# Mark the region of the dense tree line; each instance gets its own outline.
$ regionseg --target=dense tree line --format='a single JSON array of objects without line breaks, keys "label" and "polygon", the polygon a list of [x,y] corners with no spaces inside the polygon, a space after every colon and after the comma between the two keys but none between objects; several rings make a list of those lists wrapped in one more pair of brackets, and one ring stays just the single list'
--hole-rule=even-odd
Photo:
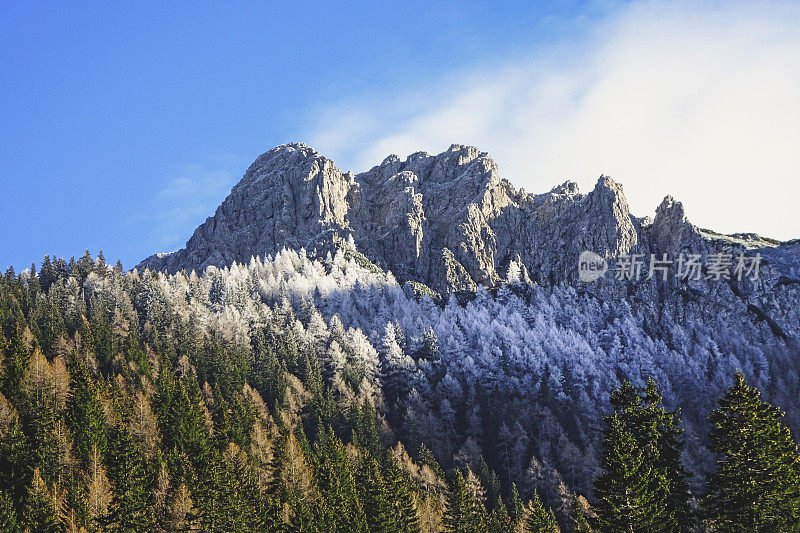
[{"label": "dense tree line", "polygon": [[[0,277],[0,521],[6,531],[513,531],[687,531],[700,527],[722,531],[787,531],[800,529],[800,478],[797,447],[783,413],[764,399],[742,374],[727,373],[727,387],[704,424],[689,424],[681,409],[669,408],[656,381],[643,379],[646,369],[676,395],[665,362],[633,373],[632,351],[648,345],[643,339],[613,338],[636,318],[624,313],[598,338],[576,336],[593,317],[592,303],[578,301],[570,318],[561,303],[576,298],[568,291],[547,296],[516,286],[472,296],[470,301],[442,301],[398,285],[353,252],[314,262],[295,252],[198,275],[127,272],[87,253],[79,259],[45,261],[18,274],[11,269]],[[595,342],[617,356],[612,378],[596,378]],[[494,347],[469,339],[473,335],[505,338]],[[553,344],[533,358],[527,351],[541,343]],[[593,390],[600,395],[601,409],[588,397]],[[664,357],[664,347],[650,342],[655,354]],[[527,334],[525,347],[514,337]],[[700,469],[698,455],[708,455]]]}]

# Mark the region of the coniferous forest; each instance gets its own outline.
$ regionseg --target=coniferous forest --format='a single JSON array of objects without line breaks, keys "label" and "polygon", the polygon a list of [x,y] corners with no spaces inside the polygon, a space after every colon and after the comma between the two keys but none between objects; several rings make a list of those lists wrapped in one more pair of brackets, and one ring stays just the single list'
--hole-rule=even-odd
[{"label": "coniferous forest", "polygon": [[547,290],[510,281],[496,290],[445,298],[416,283],[400,284],[352,249],[319,260],[288,249],[274,256],[199,274],[126,271],[89,254],[67,261],[45,257],[41,264],[0,276],[0,519],[3,531],[317,531],[321,532],[800,531],[800,458],[793,432],[798,430],[796,353],[736,324],[686,325],[676,317],[663,332],[649,332],[632,306],[593,300],[566,286]]}]

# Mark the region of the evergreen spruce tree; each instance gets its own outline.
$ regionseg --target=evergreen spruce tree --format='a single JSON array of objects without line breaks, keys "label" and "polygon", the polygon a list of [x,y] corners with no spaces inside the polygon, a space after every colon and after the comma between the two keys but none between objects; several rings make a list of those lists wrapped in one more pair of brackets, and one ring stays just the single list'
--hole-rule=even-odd
[{"label": "evergreen spruce tree", "polygon": [[231,443],[222,456],[221,469],[218,477],[214,496],[216,500],[214,526],[215,530],[234,533],[239,532],[259,531],[265,527],[267,510],[265,502],[248,466],[246,456],[235,444]]},{"label": "evergreen spruce tree", "polygon": [[62,522],[65,526],[66,531],[78,531],[80,527],[87,525],[89,518],[87,502],[84,498],[82,478],[81,474],[76,470],[71,470],[67,476],[65,484],[65,493],[61,511]]},{"label": "evergreen spruce tree", "polygon": [[380,432],[377,415],[373,406],[370,402],[365,402],[362,407],[355,403],[351,409],[351,416],[353,420],[353,442],[358,448],[366,451],[377,460],[382,460],[382,454],[384,447],[380,436]]},{"label": "evergreen spruce tree", "polygon": [[654,470],[648,460],[648,454],[639,446],[631,428],[625,423],[620,415],[615,413],[607,422],[608,426],[604,432],[605,438],[605,453],[602,463],[603,473],[595,482],[595,489],[598,500],[595,507],[598,517],[598,525],[601,531],[626,531],[631,533],[655,530],[662,521],[662,512],[666,504],[666,495],[667,481],[664,475]]},{"label": "evergreen spruce tree", "polygon": [[106,522],[113,531],[148,531],[152,525],[152,518],[149,510],[151,491],[152,477],[149,466],[138,444],[130,434],[126,427],[114,427],[112,434],[113,438],[108,453],[107,462],[113,489],[113,495]]},{"label": "evergreen spruce tree", "polygon": [[487,507],[491,509],[494,504],[501,495],[502,490],[500,481],[495,471],[491,469],[485,461],[484,456],[480,454],[476,472],[476,473],[481,483],[485,490],[485,498],[488,503]]},{"label": "evergreen spruce tree", "polygon": [[272,474],[268,488],[268,495],[282,508],[288,516],[290,528],[296,531],[311,531],[313,521],[320,511],[319,498],[313,474],[306,460],[301,444],[292,431],[284,429],[275,441],[274,453],[270,468]]},{"label": "evergreen spruce tree", "polygon": [[371,533],[394,533],[394,525],[391,514],[391,505],[377,461],[369,456],[362,456],[355,477],[360,500],[365,513],[368,528]]},{"label": "evergreen spruce tree", "polygon": [[355,533],[367,531],[366,517],[357,496],[355,483],[343,443],[334,434],[329,428],[323,430],[315,450],[316,476],[319,489],[325,501],[326,531],[341,532]]},{"label": "evergreen spruce tree", "polygon": [[105,262],[104,253],[100,250],[96,259],[95,265],[93,270],[97,273],[102,275],[106,275],[107,266]]},{"label": "evergreen spruce tree", "polygon": [[0,391],[12,405],[19,407],[23,405],[24,385],[29,365],[30,352],[27,347],[24,338],[24,327],[18,323],[13,331],[13,335],[6,339],[3,356],[3,372],[0,378]]},{"label": "evergreen spruce tree", "polygon": [[414,533],[419,531],[419,518],[414,503],[414,498],[408,475],[401,468],[393,456],[387,459],[384,475],[387,496],[389,501],[390,519],[393,530],[399,533]]},{"label": "evergreen spruce tree", "polygon": [[[572,530],[577,533],[592,533],[593,530],[590,524],[584,508],[584,504],[579,496],[575,495],[574,494],[570,508],[570,517]],[[637,531],[651,531],[649,530],[634,530]],[[620,532],[625,530],[616,530]]]},{"label": "evergreen spruce tree", "polygon": [[487,527],[487,532],[498,533],[512,533],[514,528],[511,518],[508,513],[507,508],[500,497],[499,496],[488,518]]},{"label": "evergreen spruce tree", "polygon": [[704,515],[708,523],[715,531],[795,531],[800,529],[800,465],[797,445],[783,421],[783,413],[777,408],[762,400],[757,389],[746,384],[742,375],[737,373],[735,383],[719,401],[719,408],[710,413],[709,418],[712,427],[710,437],[712,451],[718,454],[716,470],[708,476],[708,490],[703,502]]},{"label": "evergreen spruce tree", "polygon": [[79,259],[75,263],[75,270],[74,274],[80,281],[82,285],[89,273],[93,270],[94,266],[94,260],[91,255],[88,249],[86,249],[84,255]]},{"label": "evergreen spruce tree", "polygon": [[225,495],[224,476],[221,456],[215,449],[211,449],[205,456],[205,463],[201,468],[198,464],[196,484],[193,491],[197,497],[197,503],[199,518],[203,529],[210,531],[220,531],[220,523],[226,521],[225,510],[225,503],[223,499]]},{"label": "evergreen spruce tree", "polygon": [[0,492],[0,530],[9,533],[19,533],[21,530],[17,517],[15,506],[13,501],[6,492]]},{"label": "evergreen spruce tree", "polygon": [[626,379],[611,395],[611,402],[615,409],[614,413],[605,419],[603,469],[601,476],[595,481],[597,525],[601,531],[666,531],[685,530],[691,528],[691,516],[688,506],[688,491],[685,480],[686,476],[679,462],[682,448],[674,418],[676,414],[665,411],[660,405],[661,398],[654,383],[650,381],[642,394]]},{"label": "evergreen spruce tree", "polygon": [[683,431],[677,424],[676,419],[681,410],[667,411],[661,405],[662,397],[654,380],[648,377],[647,384],[642,395],[642,399],[645,415],[655,421],[658,438],[657,445],[658,457],[655,463],[658,469],[664,472],[669,485],[666,514],[669,518],[669,524],[680,530],[690,530],[694,528],[695,519],[689,504],[690,497],[687,479],[688,475],[682,465],[681,460],[684,444],[680,438]]},{"label": "evergreen spruce tree", "polygon": [[34,470],[30,487],[26,498],[24,515],[25,523],[24,525],[32,531],[39,533],[55,533],[60,530],[60,526],[57,515],[52,496],[41,476],[38,468]]},{"label": "evergreen spruce tree", "polygon": [[202,394],[194,378],[186,385],[183,380],[173,378],[169,372],[163,372],[159,377],[158,388],[155,404],[159,419],[159,427],[162,431],[163,442],[166,449],[186,454],[196,469],[201,470],[203,466],[211,462],[209,455],[211,451],[211,435],[204,416]]},{"label": "evergreen spruce tree", "polygon": [[508,508],[509,515],[513,523],[518,523],[522,519],[524,512],[524,507],[519,495],[519,493],[516,484],[512,482],[511,489],[511,493]]},{"label": "evergreen spruce tree", "polygon": [[445,530],[450,533],[484,533],[486,529],[486,514],[482,503],[477,500],[467,487],[462,473],[458,470],[454,477],[448,494],[445,514],[443,519]]},{"label": "evergreen spruce tree", "polygon": [[526,533],[557,533],[559,530],[557,522],[552,510],[545,508],[537,492],[535,492],[533,497],[529,504],[528,516],[525,522],[525,529]]},{"label": "evergreen spruce tree", "polygon": [[250,382],[262,396],[268,406],[276,402],[281,405],[285,399],[287,382],[286,380],[284,363],[278,358],[279,350],[279,342],[274,334],[266,332],[266,328],[261,328],[253,336],[251,342],[252,350],[251,375]]},{"label": "evergreen spruce tree", "polygon": [[48,396],[31,401],[31,408],[27,417],[28,452],[33,465],[40,469],[42,476],[48,483],[52,483],[58,479],[59,463],[59,443],[55,435],[56,417],[55,408],[52,399]]},{"label": "evergreen spruce tree", "polygon": [[45,255],[43,259],[39,275],[38,277],[41,290],[46,293],[52,284],[57,278],[57,274],[51,263],[49,255]]},{"label": "evergreen spruce tree", "polygon": [[31,462],[27,440],[17,420],[15,420],[6,432],[0,439],[0,490],[6,491],[19,508],[19,504],[25,496],[31,473]]},{"label": "evergreen spruce tree", "polygon": [[427,465],[440,477],[445,478],[444,472],[430,449],[422,442],[419,446],[417,456],[417,462],[421,465]]},{"label": "evergreen spruce tree", "polygon": [[99,450],[102,455],[106,449],[106,443],[105,422],[103,418],[103,410],[100,398],[100,390],[83,362],[73,359],[73,378],[70,387],[70,394],[67,406],[67,419],[72,431],[75,453],[85,464],[90,458],[94,449]]}]

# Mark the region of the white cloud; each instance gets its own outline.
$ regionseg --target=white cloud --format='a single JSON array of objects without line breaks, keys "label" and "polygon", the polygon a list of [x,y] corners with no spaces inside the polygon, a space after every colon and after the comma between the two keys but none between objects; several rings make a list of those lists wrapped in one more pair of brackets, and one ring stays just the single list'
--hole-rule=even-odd
[{"label": "white cloud", "polygon": [[493,155],[503,175],[530,191],[544,191],[568,178],[577,180],[583,190],[590,189],[601,172],[620,180],[635,214],[650,214],[667,193],[683,201],[692,222],[724,232],[752,231],[784,239],[800,237],[800,219],[796,208],[800,194],[800,8],[797,4],[707,4],[691,2],[642,2],[622,6],[596,22],[588,33],[570,42],[555,42],[523,59],[489,65],[473,65],[466,71],[445,73],[433,83],[415,86],[388,97],[381,91],[327,108],[309,137],[312,144],[344,168],[360,171],[380,162],[389,153],[407,154],[419,150],[438,152],[454,142],[475,145]]},{"label": "white cloud", "polygon": [[193,230],[209,216],[213,214],[215,209],[227,195],[240,176],[229,170],[210,169],[200,165],[189,165],[167,182],[162,190],[156,193],[150,202],[151,212],[146,215],[153,225],[153,244],[158,251],[169,251],[183,247]]}]

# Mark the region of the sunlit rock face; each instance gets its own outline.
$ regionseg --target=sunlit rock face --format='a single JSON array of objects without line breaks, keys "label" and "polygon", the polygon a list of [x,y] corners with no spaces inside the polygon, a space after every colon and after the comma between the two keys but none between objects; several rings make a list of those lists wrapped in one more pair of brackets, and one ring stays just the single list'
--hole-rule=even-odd
[{"label": "sunlit rock face", "polygon": [[[345,172],[307,145],[296,143],[276,147],[257,158],[215,213],[196,229],[183,250],[148,257],[138,267],[172,272],[248,262],[254,255],[264,257],[286,247],[324,255],[344,246],[353,246],[375,264],[391,272],[401,281],[421,282],[442,293],[473,291],[479,286],[495,287],[512,275],[546,287],[564,283],[601,298],[622,296],[657,313],[664,308],[679,308],[704,315],[739,312],[771,322],[774,332],[797,326],[797,313],[790,311],[800,275],[800,252],[796,243],[777,243],[752,234],[722,235],[695,227],[688,221],[682,205],[669,196],[658,206],[654,220],[632,216],[621,185],[602,175],[591,192],[582,194],[574,182],[566,182],[541,195],[517,189],[501,176],[492,157],[474,147],[454,145],[441,154],[413,153],[403,160],[391,154],[379,165],[359,174]],[[683,280],[676,277],[645,279],[651,254],[675,258],[682,253],[714,254],[720,251],[734,255],[743,252],[764,256],[758,281]],[[587,249],[610,261],[629,254],[642,254],[642,279],[620,283],[611,268],[605,277],[590,285],[578,281],[577,258]]]},{"label": "sunlit rock face", "polygon": [[641,240],[635,219],[631,217],[620,185],[603,176],[590,194],[582,195],[570,181],[545,194],[535,195],[520,191],[499,176],[496,163],[486,154],[473,147],[454,145],[438,156],[419,152],[401,160],[392,154],[379,165],[358,175],[339,170],[334,163],[303,144],[288,144],[273,149],[258,158],[216,211],[194,233],[184,249],[170,254],[158,254],[147,259],[138,266],[173,272],[249,261],[250,257],[272,254],[283,247],[304,248],[311,252],[352,238],[357,248],[378,265],[391,271],[399,278],[420,281],[443,291],[499,283],[512,260],[518,258],[541,284],[569,278],[574,268],[574,258],[585,248],[606,256],[627,252]]}]

